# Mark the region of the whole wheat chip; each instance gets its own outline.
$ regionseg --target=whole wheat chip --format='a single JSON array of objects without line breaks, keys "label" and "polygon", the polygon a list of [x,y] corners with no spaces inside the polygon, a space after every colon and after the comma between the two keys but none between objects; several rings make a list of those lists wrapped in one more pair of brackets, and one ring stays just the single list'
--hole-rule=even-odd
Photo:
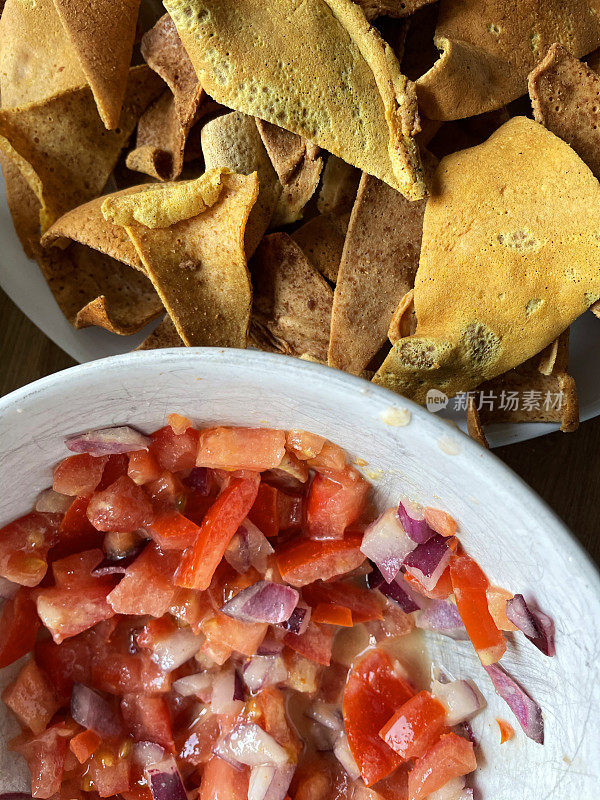
[{"label": "whole wheat chip", "polygon": [[39,101],[69,89],[85,84],[86,78],[76,53],[56,11],[53,0],[37,0],[36,4],[20,0],[7,0],[0,21],[0,75],[2,107],[7,108]]},{"label": "whole wheat chip", "polygon": [[116,3],[112,0],[54,0],[57,11],[70,38],[93,93],[100,116],[106,128],[110,130],[117,128],[126,91],[140,0],[120,0]]},{"label": "whole wheat chip", "polygon": [[600,75],[573,57],[560,45],[554,44],[550,48],[545,58],[529,75],[529,91],[532,102],[535,119],[570,145],[590,168],[597,178],[600,178]]},{"label": "whole wheat chip", "polygon": [[[361,9],[350,0],[242,0],[233,4],[228,0],[166,0],[165,5],[171,16],[203,86],[211,97],[227,106],[273,123],[303,137],[384,181],[413,199],[422,198],[426,193],[417,146],[413,138],[420,128],[414,86],[405,78],[391,49],[368,23]],[[306,42],[327,44],[323,47],[306,46]]]},{"label": "whole wheat chip", "polygon": [[291,238],[295,241],[312,264],[325,278],[333,283],[336,282],[350,217],[349,213],[333,213],[327,214],[320,214],[309,220],[291,234]]},{"label": "whole wheat chip", "polygon": [[447,156],[438,167],[425,213],[422,247],[414,294],[417,327],[415,335],[397,341],[374,380],[422,403],[433,387],[451,396],[469,390],[529,359],[549,344],[600,297],[600,274],[596,266],[600,258],[600,183],[570,147],[534,121],[519,116],[508,121],[482,145]]},{"label": "whole wheat chip", "polygon": [[264,237],[251,262],[254,299],[252,318],[253,337],[270,349],[296,356],[307,356],[322,362],[326,362],[333,295],[331,288],[305,257],[298,245],[285,233],[275,233]]},{"label": "whole wheat chip", "polygon": [[544,55],[551,44],[557,42],[566,46],[573,55],[579,57],[592,51],[600,45],[599,5],[596,0],[523,0],[514,3],[503,0],[441,0],[435,42],[442,55],[434,66],[417,81],[419,104],[425,114],[432,119],[459,119],[499,108],[526,92],[528,74]]},{"label": "whole wheat chip", "polygon": [[247,259],[251,257],[271,222],[282,188],[262,141],[253,118],[238,112],[232,112],[209,121],[203,128],[201,134],[202,149],[207,170],[219,167],[226,167],[239,174],[250,174],[257,171],[259,184],[259,194],[258,199],[252,210],[246,226],[245,243]]},{"label": "whole wheat chip", "polygon": [[12,109],[0,109],[0,149],[17,164],[40,202],[40,220],[42,233],[63,213],[89,200],[101,192],[142,111],[160,92],[162,81],[146,65],[132,68],[125,98],[120,128],[116,131],[107,132],[98,117],[91,91],[88,86],[66,91],[40,102]]},{"label": "whole wheat chip", "polygon": [[[105,199],[102,212],[125,227],[138,252],[146,270],[185,344],[191,346],[220,346],[245,347],[252,303],[252,291],[244,250],[244,229],[251,209],[258,195],[258,181],[256,173],[246,176],[220,172],[220,190],[217,198],[208,208],[188,218],[183,216],[181,183],[161,184],[150,191],[146,188],[140,193],[141,215],[135,208],[136,195]],[[136,219],[156,222],[174,220],[168,227],[147,227]],[[203,179],[187,182],[196,185],[200,199],[204,199]],[[213,186],[213,174],[208,174],[202,178]],[[185,205],[189,213],[191,205]]]},{"label": "whole wheat chip", "polygon": [[170,317],[167,314],[155,329],[136,349],[139,350],[147,350],[168,348],[185,346],[174,325]]},{"label": "whole wheat chip", "polygon": [[425,206],[424,201],[411,202],[382,182],[368,175],[363,175],[349,224],[335,289],[329,350],[329,364],[359,376],[386,340],[392,316],[402,297],[412,288],[418,266]]},{"label": "whole wheat chip", "polygon": [[367,19],[371,20],[383,15],[394,17],[403,17],[411,15],[420,8],[435,1],[436,0],[355,0],[362,8]]},{"label": "whole wheat chip", "polygon": [[190,126],[183,128],[171,91],[166,91],[144,112],[139,122],[136,137],[136,147],[127,155],[126,166],[131,170],[141,172],[164,181],[173,180],[179,176],[183,167],[185,144]]}]

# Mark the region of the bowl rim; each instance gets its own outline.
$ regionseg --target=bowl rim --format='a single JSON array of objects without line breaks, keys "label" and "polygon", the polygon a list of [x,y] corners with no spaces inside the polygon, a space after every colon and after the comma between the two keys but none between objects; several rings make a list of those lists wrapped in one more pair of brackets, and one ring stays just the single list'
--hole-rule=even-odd
[{"label": "bowl rim", "polygon": [[422,425],[434,436],[458,436],[470,463],[480,461],[480,467],[491,475],[495,473],[498,479],[522,505],[526,496],[531,513],[544,517],[549,536],[573,558],[577,559],[579,569],[583,569],[596,592],[600,597],[600,564],[596,563],[580,541],[553,509],[516,473],[492,452],[484,448],[454,425],[401,395],[364,379],[321,364],[281,354],[247,349],[208,347],[188,347],[153,350],[137,350],[75,365],[41,378],[0,397],[0,418],[10,409],[26,401],[43,400],[43,395],[62,385],[72,377],[85,378],[106,370],[122,370],[151,366],[161,369],[177,364],[185,367],[210,364],[216,360],[228,366],[255,364],[257,369],[277,366],[277,370],[285,370],[305,380],[315,376],[326,376],[328,384],[355,390],[367,403],[375,399],[393,406],[402,406],[410,412],[412,422]]}]

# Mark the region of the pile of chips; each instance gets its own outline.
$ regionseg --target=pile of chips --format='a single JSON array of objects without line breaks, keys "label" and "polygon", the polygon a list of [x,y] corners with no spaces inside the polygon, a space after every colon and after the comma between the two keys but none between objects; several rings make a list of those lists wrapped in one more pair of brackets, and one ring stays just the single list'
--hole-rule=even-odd
[{"label": "pile of chips", "polygon": [[[578,425],[577,392],[568,370],[569,324],[600,300],[600,17],[598,0],[342,0],[164,0],[164,6],[156,0],[5,0],[0,23],[0,158],[13,222],[27,255],[36,259],[63,313],[76,328],[97,325],[121,336],[136,333],[157,317],[163,317],[141,348],[184,346],[254,347],[321,362],[370,379],[423,404],[433,389],[452,397],[466,392],[469,430],[485,443],[484,426],[495,421],[557,421],[567,431]],[[486,407],[477,400],[489,392],[560,394],[560,406]]]}]

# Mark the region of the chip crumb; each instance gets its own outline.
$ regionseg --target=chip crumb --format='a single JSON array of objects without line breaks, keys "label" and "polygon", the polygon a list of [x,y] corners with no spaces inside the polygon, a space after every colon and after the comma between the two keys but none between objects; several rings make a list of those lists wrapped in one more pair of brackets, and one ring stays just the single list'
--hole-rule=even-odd
[{"label": "chip crumb", "polygon": [[461,452],[461,447],[458,441],[454,438],[450,436],[444,436],[437,440],[437,443],[440,449],[445,453],[450,456],[457,455]]},{"label": "chip crumb", "polygon": [[376,481],[381,479],[385,472],[381,469],[376,469],[374,470],[365,470],[364,473],[367,478],[372,481]]},{"label": "chip crumb", "polygon": [[408,409],[391,406],[380,413],[380,419],[386,424],[394,427],[407,425],[411,422],[412,414]]}]

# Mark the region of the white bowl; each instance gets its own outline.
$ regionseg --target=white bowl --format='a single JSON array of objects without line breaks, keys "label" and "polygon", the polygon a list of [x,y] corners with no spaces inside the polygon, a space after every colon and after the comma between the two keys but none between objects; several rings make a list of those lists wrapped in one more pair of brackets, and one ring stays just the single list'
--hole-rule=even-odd
[{"label": "white bowl", "polygon": [[[304,428],[326,436],[366,463],[362,468],[375,487],[380,508],[395,504],[403,493],[420,503],[445,509],[460,522],[460,540],[496,584],[534,599],[555,619],[557,657],[547,658],[522,637],[512,637],[503,663],[544,709],[546,745],[537,745],[523,735],[507,706],[495,694],[469,643],[427,636],[430,655],[458,677],[473,676],[488,699],[488,709],[473,722],[483,755],[476,779],[483,800],[598,800],[600,793],[600,682],[598,673],[600,602],[600,579],[593,565],[563,524],[528,487],[501,462],[444,421],[396,395],[364,381],[332,369],[286,357],[247,351],[208,349],[177,349],[131,353],[78,366],[44,379],[0,399],[1,524],[29,510],[38,491],[50,484],[52,466],[65,455],[64,436],[92,428],[128,423],[148,431],[163,425],[169,413],[177,411],[204,423]],[[27,786],[21,766],[3,746],[17,726],[3,714],[0,718],[0,791],[21,790]],[[500,747],[497,715],[514,723],[517,732],[514,739]]]}]

